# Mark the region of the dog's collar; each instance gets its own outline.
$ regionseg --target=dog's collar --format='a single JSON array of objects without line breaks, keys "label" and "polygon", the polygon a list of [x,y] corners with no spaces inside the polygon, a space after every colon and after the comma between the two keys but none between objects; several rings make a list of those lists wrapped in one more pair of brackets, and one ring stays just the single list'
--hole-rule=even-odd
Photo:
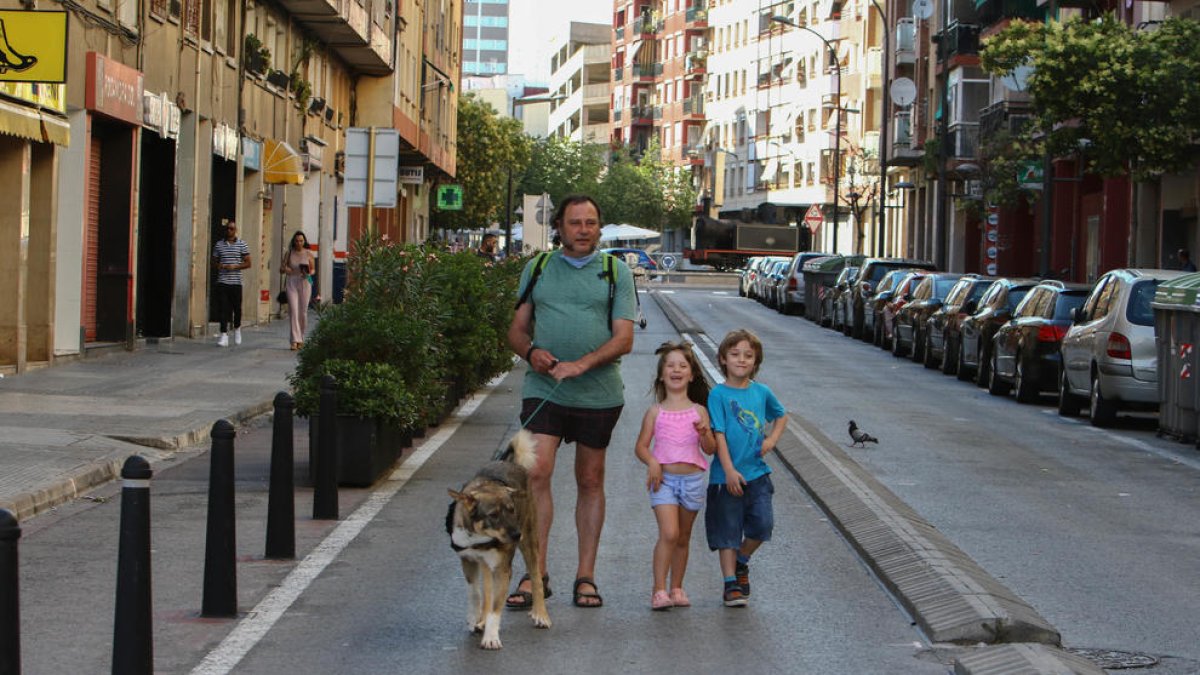
[{"label": "dog's collar", "polygon": [[460,552],[464,550],[490,550],[502,547],[502,543],[496,539],[491,539],[487,541],[476,543],[466,547],[459,545],[452,540],[451,543],[451,548],[456,552]]}]

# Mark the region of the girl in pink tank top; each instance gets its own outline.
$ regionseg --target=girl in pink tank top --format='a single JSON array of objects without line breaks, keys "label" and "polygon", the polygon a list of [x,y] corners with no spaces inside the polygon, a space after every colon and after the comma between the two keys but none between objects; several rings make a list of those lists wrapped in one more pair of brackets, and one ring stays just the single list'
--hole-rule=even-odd
[{"label": "girl in pink tank top", "polygon": [[[655,352],[659,357],[654,387],[657,402],[646,411],[635,449],[637,457],[647,466],[647,485],[660,534],[653,552],[653,584],[651,608],[657,610],[691,606],[683,586],[693,522],[704,502],[707,486],[708,458],[716,449],[716,440],[710,428],[706,405],[709,389],[690,344],[666,342]],[[666,591],[669,575],[671,592]]]}]

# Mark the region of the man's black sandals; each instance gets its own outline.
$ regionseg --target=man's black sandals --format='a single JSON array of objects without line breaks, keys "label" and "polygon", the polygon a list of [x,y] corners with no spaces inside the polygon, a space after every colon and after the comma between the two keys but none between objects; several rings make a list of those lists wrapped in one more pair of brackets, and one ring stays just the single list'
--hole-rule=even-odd
[{"label": "man's black sandals", "polygon": [[[573,604],[578,607],[587,608],[596,608],[603,606],[603,600],[598,591],[598,587],[592,578],[588,577],[579,577],[574,581],[573,596]],[[588,593],[580,591],[580,586],[584,584],[590,585],[598,592]]]},{"label": "man's black sandals", "polygon": [[[506,602],[506,608],[511,609],[519,610],[526,609],[532,609],[533,601],[532,591],[514,590],[509,596]],[[549,598],[553,595],[548,583],[548,575],[542,576],[545,598]],[[519,589],[521,584],[526,582],[531,581],[529,574],[526,574],[519,580],[517,588]],[[514,599],[519,597],[519,600]]]}]

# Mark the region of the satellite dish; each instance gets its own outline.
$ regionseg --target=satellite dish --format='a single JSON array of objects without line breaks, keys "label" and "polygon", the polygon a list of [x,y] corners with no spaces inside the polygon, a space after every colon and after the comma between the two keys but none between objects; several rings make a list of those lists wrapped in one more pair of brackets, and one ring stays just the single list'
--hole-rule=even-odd
[{"label": "satellite dish", "polygon": [[916,94],[916,85],[910,78],[900,77],[893,80],[889,88],[889,94],[893,102],[902,107],[907,107],[914,102]]},{"label": "satellite dish", "polygon": [[932,0],[913,0],[912,6],[913,14],[916,18],[924,20],[931,17],[934,9]]},{"label": "satellite dish", "polygon": [[1032,65],[1022,65],[1017,67],[1010,73],[1000,78],[1000,82],[1009,90],[1018,92],[1025,91],[1028,81],[1029,76],[1033,73],[1034,69]]}]

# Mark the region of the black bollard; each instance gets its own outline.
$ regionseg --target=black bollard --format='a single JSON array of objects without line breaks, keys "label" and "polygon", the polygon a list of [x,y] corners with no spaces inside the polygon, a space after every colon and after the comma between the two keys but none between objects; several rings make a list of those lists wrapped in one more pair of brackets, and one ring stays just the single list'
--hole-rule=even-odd
[{"label": "black bollard", "polygon": [[116,593],[112,667],[112,673],[152,674],[153,669],[151,558],[150,481],[152,472],[147,461],[139,456],[131,456],[125,461],[121,473],[123,484],[121,502],[118,565]]},{"label": "black bollard", "polygon": [[205,617],[237,617],[236,542],[234,499],[234,443],[235,431],[231,423],[225,420],[220,420],[214,424],[211,432],[210,475],[203,596],[201,615]]},{"label": "black bollard", "polygon": [[21,668],[20,654],[19,587],[18,562],[18,540],[22,533],[15,515],[6,510],[0,508],[0,675],[19,675]]},{"label": "black bollard", "polygon": [[293,413],[295,405],[293,397],[285,392],[279,392],[274,399],[274,413],[265,557],[269,559],[295,559],[294,491],[294,460]]},{"label": "black bollard", "polygon": [[313,519],[318,520],[328,519],[335,520],[339,518],[338,501],[338,461],[336,443],[336,381],[332,375],[324,375],[321,381],[319,405],[318,444],[314,476]]}]

